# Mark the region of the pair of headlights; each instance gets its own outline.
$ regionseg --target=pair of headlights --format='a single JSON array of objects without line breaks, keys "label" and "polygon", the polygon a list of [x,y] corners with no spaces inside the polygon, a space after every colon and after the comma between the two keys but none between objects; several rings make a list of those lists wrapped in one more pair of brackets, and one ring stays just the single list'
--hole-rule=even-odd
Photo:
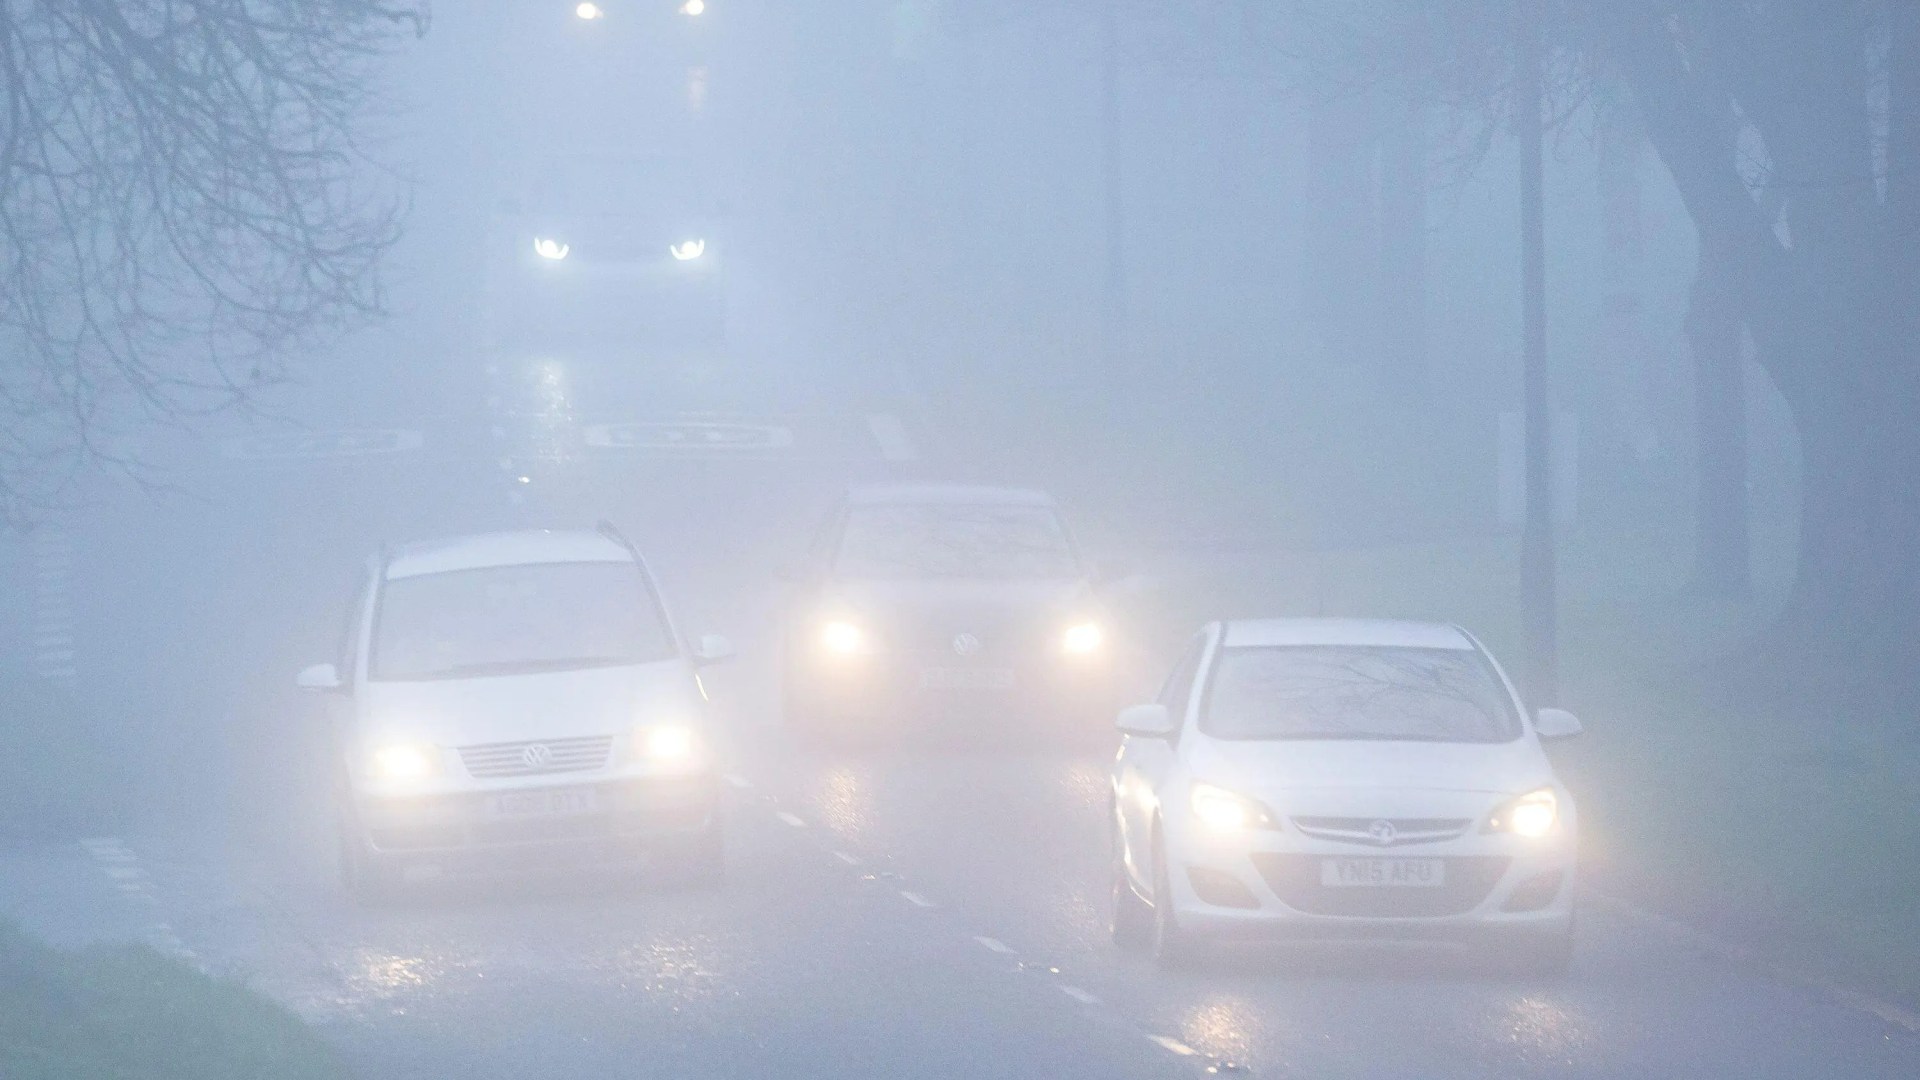
[{"label": "pair of headlights", "polygon": [[[829,654],[847,656],[863,654],[871,651],[872,642],[861,626],[848,620],[830,620],[822,625],[819,638],[821,647]],[[1085,656],[1097,653],[1104,644],[1104,631],[1098,623],[1089,621],[1072,624],[1060,635],[1060,649],[1068,655]]]},{"label": "pair of headlights", "polygon": [[[440,775],[445,770],[446,756],[444,748],[425,742],[394,742],[376,746],[367,758],[368,775],[377,780],[395,784],[415,783]],[[692,727],[681,724],[665,724],[641,727],[632,734],[629,745],[632,753],[638,760],[661,767],[683,767],[699,761],[704,752],[703,741]]]},{"label": "pair of headlights", "polygon": [[[1273,829],[1279,827],[1278,819],[1259,801],[1212,784],[1196,782],[1190,790],[1190,805],[1194,818],[1213,833],[1230,833],[1253,829]],[[1482,831],[1486,833],[1507,833],[1528,838],[1540,838],[1551,834],[1558,825],[1558,797],[1552,788],[1542,787],[1515,797],[1501,804],[1484,822]]]}]

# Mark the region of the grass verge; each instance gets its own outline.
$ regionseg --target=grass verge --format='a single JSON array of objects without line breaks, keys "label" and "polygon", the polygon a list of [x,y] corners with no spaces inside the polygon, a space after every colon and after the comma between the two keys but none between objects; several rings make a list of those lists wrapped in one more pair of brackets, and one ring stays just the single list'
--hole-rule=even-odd
[{"label": "grass verge", "polygon": [[0,923],[0,1076],[15,1080],[334,1080],[348,1075],[333,1053],[294,1015],[238,983],[209,976],[140,945],[65,952],[49,948]]}]

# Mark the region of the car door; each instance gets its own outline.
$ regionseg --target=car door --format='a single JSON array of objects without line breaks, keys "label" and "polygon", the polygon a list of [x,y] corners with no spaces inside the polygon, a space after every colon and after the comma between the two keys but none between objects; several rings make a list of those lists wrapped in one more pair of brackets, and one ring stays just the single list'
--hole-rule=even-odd
[{"label": "car door", "polygon": [[1116,799],[1123,857],[1137,883],[1145,884],[1143,868],[1149,847],[1150,828],[1163,784],[1175,760],[1179,730],[1185,719],[1187,706],[1207,652],[1208,638],[1204,633],[1195,638],[1162,685],[1155,701],[1166,707],[1176,726],[1172,738],[1153,738],[1125,735],[1116,763]]}]

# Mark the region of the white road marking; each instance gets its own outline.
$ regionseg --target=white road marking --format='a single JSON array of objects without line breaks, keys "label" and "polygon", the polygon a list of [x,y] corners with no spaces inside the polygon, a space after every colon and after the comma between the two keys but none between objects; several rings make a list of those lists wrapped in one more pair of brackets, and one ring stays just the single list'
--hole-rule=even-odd
[{"label": "white road marking", "polygon": [[1005,955],[1011,955],[1016,951],[1009,946],[995,938],[983,936],[976,936],[974,940],[990,951]]},{"label": "white road marking", "polygon": [[83,839],[78,843],[90,853],[98,855],[102,852],[108,852],[127,853],[122,841],[117,838],[109,837]]},{"label": "white road marking", "polygon": [[1095,995],[1083,989],[1069,985],[1063,985],[1058,988],[1066,995],[1084,1005],[1092,1006],[1100,1004],[1100,999]]},{"label": "white road marking", "polygon": [[[146,875],[145,871],[137,866],[117,865],[102,866],[102,871],[110,877],[120,880],[144,879]],[[111,860],[118,862],[133,862],[133,857],[129,854],[126,858]]]},{"label": "white road marking", "polygon": [[900,895],[909,902],[921,908],[931,908],[936,906],[934,902],[915,892],[907,890],[901,890]]},{"label": "white road marking", "polygon": [[744,790],[752,787],[751,782],[741,775],[732,773],[727,773],[724,777],[727,783],[735,788]]},{"label": "white road marking", "polygon": [[1174,1054],[1182,1056],[1197,1056],[1198,1052],[1193,1048],[1173,1038],[1160,1035],[1148,1035],[1149,1040]]},{"label": "white road marking", "polygon": [[775,816],[780,820],[790,826],[797,828],[804,828],[806,825],[805,821],[796,815],[790,812],[782,810],[777,812]]},{"label": "white road marking", "polygon": [[837,859],[850,866],[855,866],[859,865],[861,860],[856,856],[850,853],[843,851],[835,851],[834,854]]},{"label": "white road marking", "polygon": [[898,417],[890,413],[875,413],[867,417],[868,427],[885,460],[897,462],[912,462],[918,460],[918,451]]}]

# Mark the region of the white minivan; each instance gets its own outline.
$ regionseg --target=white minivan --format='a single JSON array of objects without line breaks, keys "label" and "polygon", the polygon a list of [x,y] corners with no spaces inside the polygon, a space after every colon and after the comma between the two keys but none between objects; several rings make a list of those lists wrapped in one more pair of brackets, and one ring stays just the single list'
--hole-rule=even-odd
[{"label": "white minivan", "polygon": [[1495,660],[1465,631],[1449,625],[1330,619],[1267,619],[1215,623],[1198,634],[1154,701],[1128,709],[1117,720],[1123,739],[1112,773],[1114,939],[1123,946],[1150,949],[1163,963],[1184,960],[1202,943],[1251,938],[1389,938],[1501,947],[1535,971],[1556,972],[1568,964],[1573,933],[1576,824],[1574,802],[1542,751],[1541,741],[1579,733],[1574,716],[1553,708],[1530,714]]},{"label": "white minivan", "polygon": [[473,536],[399,547],[373,558],[349,616],[336,660],[301,671],[299,686],[334,696],[342,876],[349,891],[366,896],[390,890],[417,864],[451,869],[473,861],[566,853],[607,861],[645,853],[687,878],[709,882],[722,876],[724,857],[716,768],[700,668],[731,654],[726,640],[710,634],[691,647],[678,636],[653,578],[637,551],[608,526],[599,531],[527,531]]}]

